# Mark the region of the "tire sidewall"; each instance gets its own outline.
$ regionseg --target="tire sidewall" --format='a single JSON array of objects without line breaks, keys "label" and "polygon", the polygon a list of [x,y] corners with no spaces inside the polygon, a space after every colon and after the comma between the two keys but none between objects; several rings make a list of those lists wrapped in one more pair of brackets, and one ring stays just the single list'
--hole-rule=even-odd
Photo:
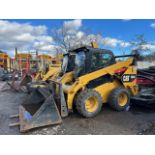
[{"label": "tire sidewall", "polygon": [[[88,89],[89,90],[85,90],[81,92],[80,93],[78,96],[76,106],[77,111],[83,116],[86,117],[94,117],[101,111],[102,107],[102,98],[101,96],[97,91]],[[96,110],[93,112],[88,112],[85,106],[85,101],[89,98],[91,97],[95,97],[96,98],[98,102],[98,106]],[[80,109],[79,107],[80,105]]]},{"label": "tire sidewall", "polygon": [[[109,104],[114,110],[119,111],[125,111],[128,106],[130,106],[130,101],[131,95],[129,91],[127,89],[123,88],[117,88],[115,89],[111,92],[111,93],[109,97]],[[125,93],[127,95],[128,99],[127,103],[123,106],[121,106],[118,102],[118,98],[119,94],[122,94],[120,93]]]}]

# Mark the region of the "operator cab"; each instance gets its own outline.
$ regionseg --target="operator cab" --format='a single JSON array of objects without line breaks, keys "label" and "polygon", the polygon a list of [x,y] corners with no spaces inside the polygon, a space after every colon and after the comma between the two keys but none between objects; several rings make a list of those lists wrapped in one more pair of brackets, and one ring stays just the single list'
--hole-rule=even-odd
[{"label": "operator cab", "polygon": [[76,48],[78,49],[71,50],[66,54],[64,55],[64,59],[62,65],[62,69],[63,73],[70,71],[74,71],[74,74],[75,78],[81,76],[98,70],[113,64],[115,63],[115,58],[112,52],[112,51],[104,49],[95,48],[89,47],[82,47],[80,48]]},{"label": "operator cab", "polygon": [[67,53],[63,55],[63,60],[61,68],[61,71],[64,75],[64,73],[73,71],[75,66],[75,53]]}]

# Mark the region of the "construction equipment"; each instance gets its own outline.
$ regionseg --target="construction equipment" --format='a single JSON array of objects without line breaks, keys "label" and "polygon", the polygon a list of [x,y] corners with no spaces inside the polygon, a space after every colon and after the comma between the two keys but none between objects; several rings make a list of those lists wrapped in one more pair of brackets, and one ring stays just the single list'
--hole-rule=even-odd
[{"label": "construction equipment", "polygon": [[7,53],[0,51],[0,67],[1,67],[5,70],[9,69],[8,68],[8,61],[9,57]]},{"label": "construction equipment", "polygon": [[126,110],[129,106],[131,97],[138,94],[138,87],[136,81],[137,70],[134,65],[136,55],[128,55],[123,57],[132,57],[125,60],[116,62],[116,58],[122,57],[123,56],[119,56],[115,57],[112,52],[108,50],[85,46],[76,48],[69,51],[68,53],[64,55],[61,71],[59,74],[54,80],[50,80],[49,83],[45,82],[36,89],[30,94],[28,99],[19,107],[19,111],[20,131],[25,132],[31,129],[38,127],[43,127],[43,126],[61,123],[62,121],[61,117],[67,117],[70,112],[76,111],[84,117],[93,117],[97,115],[101,110],[103,104],[108,103],[113,109],[117,111],[121,111]]},{"label": "construction equipment", "polygon": [[48,55],[42,54],[37,56],[37,60],[38,62],[37,63],[39,70],[45,70],[45,68],[47,65],[48,67],[50,63],[51,65],[52,60],[52,57]]},{"label": "construction equipment", "polygon": [[61,67],[59,64],[54,64],[49,66],[47,71],[45,72],[41,71],[37,73],[33,81],[26,84],[28,94],[29,93],[30,93],[36,89],[36,88],[40,86],[41,87],[43,83],[47,82],[45,83],[47,83],[51,80],[49,79],[53,79],[56,78],[59,73],[60,73]]},{"label": "construction equipment", "polygon": [[31,92],[39,86],[43,84],[41,83],[47,82],[51,79],[52,79],[57,76],[61,69],[61,59],[63,59],[59,56],[57,56],[57,59],[54,59],[54,65],[53,62],[53,58],[47,55],[39,55],[38,58],[38,67],[39,69],[36,75],[33,80],[34,81],[27,84],[27,90],[29,94]]},{"label": "construction equipment", "polygon": [[38,66],[39,70],[33,80],[33,81],[27,84],[27,92],[30,93],[39,86],[40,86],[45,82],[47,82],[48,83],[50,79],[55,79],[57,77],[61,70],[61,64],[63,59],[63,55],[62,54],[58,54],[54,57],[53,57],[46,55],[39,55],[38,58],[38,63],[39,61]]},{"label": "construction equipment", "polygon": [[46,81],[55,74],[55,71],[56,73],[58,69],[58,72],[61,68],[61,65],[59,64],[53,64],[49,66],[48,67],[46,71],[39,71],[34,78],[34,81]]},{"label": "construction equipment", "polygon": [[46,81],[54,75],[55,73],[56,72],[60,70],[62,61],[63,60],[63,56],[60,54],[58,54],[54,57],[53,57],[46,55],[39,55],[38,58],[38,63],[39,61],[38,66],[39,70],[34,79],[34,81]]}]

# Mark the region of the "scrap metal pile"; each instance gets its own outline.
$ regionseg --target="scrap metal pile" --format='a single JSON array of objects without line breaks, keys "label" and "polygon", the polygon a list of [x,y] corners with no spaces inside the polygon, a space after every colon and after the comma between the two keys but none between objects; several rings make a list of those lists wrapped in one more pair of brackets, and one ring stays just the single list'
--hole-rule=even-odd
[{"label": "scrap metal pile", "polygon": [[137,77],[138,75],[137,83],[138,83],[140,87],[155,87],[155,66],[151,66],[148,68],[144,69],[140,69],[138,70],[138,74]]},{"label": "scrap metal pile", "polygon": [[138,71],[137,78],[137,84],[138,84],[141,91],[140,92],[138,96],[132,98],[131,102],[134,104],[142,106],[149,108],[155,108],[155,66],[151,66],[151,67],[143,69],[139,69]]}]

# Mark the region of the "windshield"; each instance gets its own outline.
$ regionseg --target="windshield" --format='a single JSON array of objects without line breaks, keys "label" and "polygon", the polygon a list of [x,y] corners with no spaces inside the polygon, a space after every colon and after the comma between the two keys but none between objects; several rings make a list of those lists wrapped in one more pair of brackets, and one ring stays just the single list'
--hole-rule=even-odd
[{"label": "windshield", "polygon": [[63,59],[62,66],[62,72],[65,73],[67,68],[69,58],[68,55],[65,55]]},{"label": "windshield", "polygon": [[68,54],[64,56],[61,68],[63,74],[64,73],[69,72],[74,70],[76,67],[76,70],[81,70],[83,67],[85,63],[85,53],[82,51],[75,53],[73,52]]},{"label": "windshield", "polygon": [[83,51],[79,51],[81,52],[77,52],[75,56],[75,62],[74,75],[75,79],[76,78],[83,74],[83,72],[85,69],[85,58],[86,60],[85,52]]},{"label": "windshield", "polygon": [[85,63],[85,53],[83,51],[79,51],[81,52],[76,53],[75,59],[75,63],[77,67],[83,67]]}]

